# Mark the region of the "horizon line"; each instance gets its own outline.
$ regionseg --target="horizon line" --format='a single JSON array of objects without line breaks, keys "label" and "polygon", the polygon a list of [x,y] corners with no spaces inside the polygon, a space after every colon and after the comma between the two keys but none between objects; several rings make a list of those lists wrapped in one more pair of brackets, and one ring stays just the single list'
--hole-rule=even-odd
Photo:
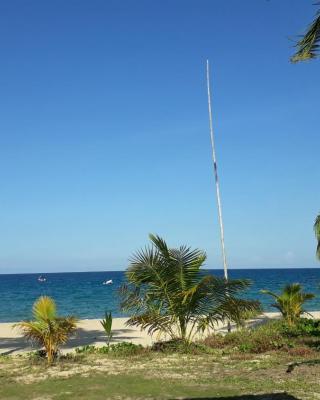
[{"label": "horizon line", "polygon": [[[77,271],[57,271],[43,272],[45,271],[39,272],[14,272],[8,273],[4,272],[0,272],[0,276],[3,275],[34,275],[41,274],[39,275],[50,274],[58,274],[85,273],[91,273],[104,272],[108,273],[115,272],[125,272],[126,270],[127,269],[123,269],[119,270],[99,270]],[[234,268],[230,267],[227,269],[232,270],[272,270],[293,269],[315,269],[320,268],[316,266],[310,267],[292,266],[290,267],[246,267]],[[223,270],[222,266],[221,268],[202,268],[202,270],[206,270],[223,271]]]}]

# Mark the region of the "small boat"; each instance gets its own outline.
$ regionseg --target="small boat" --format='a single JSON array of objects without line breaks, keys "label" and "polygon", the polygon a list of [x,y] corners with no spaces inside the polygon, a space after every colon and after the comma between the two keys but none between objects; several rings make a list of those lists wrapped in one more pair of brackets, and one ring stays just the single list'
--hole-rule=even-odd
[{"label": "small boat", "polygon": [[41,275],[38,277],[38,281],[41,282],[45,282],[46,280],[46,278]]},{"label": "small boat", "polygon": [[103,285],[109,285],[113,284],[113,280],[111,279],[109,280],[107,280],[103,282]]}]

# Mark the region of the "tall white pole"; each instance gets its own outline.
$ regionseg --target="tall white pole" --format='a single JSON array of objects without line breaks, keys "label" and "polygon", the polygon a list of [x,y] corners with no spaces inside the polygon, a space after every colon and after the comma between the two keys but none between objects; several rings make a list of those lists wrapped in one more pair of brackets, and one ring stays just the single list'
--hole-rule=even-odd
[{"label": "tall white pole", "polygon": [[224,229],[222,216],[222,212],[220,192],[219,182],[217,168],[217,164],[215,148],[214,139],[214,135],[212,119],[211,95],[210,86],[210,74],[209,61],[208,59],[206,65],[207,79],[207,83],[208,105],[209,116],[210,134],[211,140],[212,156],[214,172],[216,191],[218,211],[220,230],[220,235],[222,252],[224,275],[225,280],[228,280],[228,272],[226,255],[224,237]]}]

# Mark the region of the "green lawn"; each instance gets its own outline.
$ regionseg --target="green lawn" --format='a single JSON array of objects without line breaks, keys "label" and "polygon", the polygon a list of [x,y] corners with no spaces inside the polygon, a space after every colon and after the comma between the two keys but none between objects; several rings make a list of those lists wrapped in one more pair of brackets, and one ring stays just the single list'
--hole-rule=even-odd
[{"label": "green lawn", "polygon": [[[148,353],[124,358],[115,358],[105,355],[92,354],[61,362],[49,368],[43,362],[33,361],[25,357],[13,358],[0,358],[0,399],[34,399],[38,400],[86,399],[94,400],[107,399],[213,399],[217,398],[236,399],[253,399],[260,400],[275,399],[279,400],[312,399],[320,398],[320,365],[317,361],[316,354],[310,354],[305,358],[289,355],[286,351],[261,355],[239,354],[235,357],[209,354],[193,355]],[[287,373],[288,365],[297,361],[301,362],[291,373]]]}]

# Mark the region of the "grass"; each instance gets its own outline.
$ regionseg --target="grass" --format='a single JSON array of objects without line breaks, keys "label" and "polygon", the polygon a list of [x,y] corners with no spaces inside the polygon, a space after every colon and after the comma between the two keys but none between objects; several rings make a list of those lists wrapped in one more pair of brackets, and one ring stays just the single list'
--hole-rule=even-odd
[{"label": "grass", "polygon": [[[225,355],[221,352],[216,354],[173,354],[146,352],[139,355],[113,358],[105,354],[84,354],[62,360],[48,369],[44,361],[30,362],[30,357],[14,357],[0,358],[0,399],[16,400],[25,399],[41,400],[84,399],[96,400],[109,399],[182,399],[217,398],[252,394],[259,395],[270,395],[259,399],[314,399],[320,397],[320,364],[317,360],[317,352],[315,352],[306,356],[293,356],[286,352],[272,352],[258,355],[239,353],[233,355]],[[289,393],[276,398],[274,393]],[[288,365],[293,365],[292,371],[288,373]]]},{"label": "grass", "polygon": [[200,343],[193,343],[190,347],[180,341],[172,341],[156,344],[150,349],[128,343],[120,343],[100,348],[89,346],[79,348],[76,352],[62,357],[49,367],[41,354],[33,353],[17,357],[0,357],[0,399],[16,400],[25,399],[40,400],[79,399],[99,400],[106,399],[221,399],[288,400],[308,400],[320,398],[320,341],[320,325],[317,321],[301,320],[297,326],[291,329],[280,321],[272,322],[253,329],[242,329],[226,335],[213,335]]}]

